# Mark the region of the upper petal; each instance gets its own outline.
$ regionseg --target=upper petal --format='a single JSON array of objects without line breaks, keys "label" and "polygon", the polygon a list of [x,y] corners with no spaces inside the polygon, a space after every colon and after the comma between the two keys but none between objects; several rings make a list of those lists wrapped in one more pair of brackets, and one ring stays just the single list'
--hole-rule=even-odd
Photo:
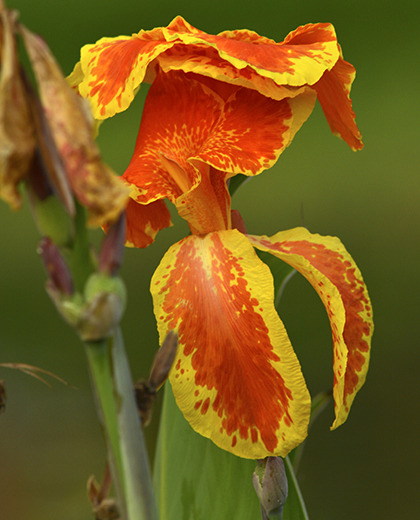
[{"label": "upper petal", "polygon": [[178,405],[193,428],[201,434],[211,439],[219,446],[237,455],[247,458],[261,458],[271,455],[285,455],[305,438],[309,415],[309,396],[295,355],[283,325],[275,311],[272,276],[267,267],[259,260],[247,238],[236,230],[211,233],[202,237],[191,235],[170,248],[153,276],[151,287],[160,336],[164,338],[169,330],[176,330],[179,340],[178,354],[170,378]]},{"label": "upper petal", "polygon": [[292,135],[312,110],[314,97],[311,103],[298,102],[299,95],[293,105],[286,99],[279,101],[264,97],[254,90],[230,87],[231,96],[225,100],[209,86],[198,80],[200,76],[174,71],[167,73],[159,73],[148,94],[133,157],[124,175],[125,180],[138,187],[138,200],[144,203],[166,197],[174,201],[182,194],[194,189],[200,181],[199,170],[193,165],[198,161],[205,162],[216,169],[232,174],[240,173],[254,175],[272,166],[290,141]]},{"label": "upper petal", "polygon": [[163,71],[167,72],[171,70],[181,70],[185,72],[190,72],[212,78],[218,81],[223,82],[256,90],[264,96],[279,100],[296,96],[303,91],[306,87],[294,87],[286,85],[279,85],[270,78],[261,75],[249,66],[239,69],[229,62],[221,58],[215,48],[201,45],[193,45],[175,44],[172,48],[159,56],[158,61]]},{"label": "upper petal", "polygon": [[320,79],[325,70],[330,70],[334,65],[339,57],[339,51],[335,32],[332,24],[308,24],[297,29],[288,35],[282,43],[276,43],[251,31],[227,31],[214,36],[202,32],[194,33],[175,32],[172,36],[187,45],[206,46],[213,47],[222,59],[233,65],[236,69],[241,70],[249,67],[257,72],[260,76],[272,79],[276,84],[295,86],[311,85]]},{"label": "upper petal", "polygon": [[174,201],[182,194],[194,188],[200,181],[200,173],[188,159],[197,155],[218,121],[223,109],[223,102],[220,97],[208,88],[196,81],[187,78],[185,74],[176,71],[166,74],[159,74],[148,92],[133,156],[124,176],[128,182],[137,186],[138,190],[137,200],[146,203],[163,197]]},{"label": "upper petal", "polygon": [[350,98],[350,92],[352,83],[355,77],[355,68],[340,57],[333,69],[325,72],[319,81],[314,85],[318,98],[331,129],[334,134],[340,137],[354,150],[359,150],[363,148],[363,144],[361,138],[361,134],[355,122],[355,115],[352,109],[352,102]]},{"label": "upper petal", "polygon": [[172,47],[173,43],[165,41],[160,27],[149,31],[142,31],[131,36],[121,36],[113,38],[103,37],[94,44],[85,45],[81,50],[81,67],[76,66],[70,79],[73,85],[78,84],[79,93],[90,101],[94,117],[98,119],[104,119],[124,110],[129,106],[134,97],[135,92],[144,79],[148,66],[159,54]]},{"label": "upper petal", "polygon": [[246,88],[238,88],[224,104],[223,111],[217,123],[200,150],[196,157],[218,169],[234,174],[256,175],[274,165],[282,151],[286,148],[290,141],[290,129],[292,125],[293,115],[288,99],[277,101],[263,96],[257,92]]},{"label": "upper petal", "polygon": [[250,241],[256,248],[273,254],[299,271],[312,285],[322,300],[328,314],[332,330],[334,357],[334,396],[336,418],[331,428],[335,428],[345,421],[356,393],[364,383],[369,364],[370,344],[373,328],[371,303],[360,272],[353,260],[338,238],[312,234],[304,228],[296,228],[291,230],[277,233],[271,237],[261,236],[249,236]]}]

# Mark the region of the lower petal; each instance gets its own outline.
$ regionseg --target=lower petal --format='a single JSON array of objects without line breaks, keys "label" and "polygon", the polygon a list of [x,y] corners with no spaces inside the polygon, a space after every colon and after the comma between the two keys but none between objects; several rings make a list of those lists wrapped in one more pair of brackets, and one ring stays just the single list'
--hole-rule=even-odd
[{"label": "lower petal", "polygon": [[331,428],[336,428],[346,420],[352,403],[357,392],[364,383],[369,364],[370,344],[373,328],[371,303],[360,272],[355,263],[338,238],[312,234],[304,228],[297,228],[281,232],[271,237],[248,236],[251,242],[258,249],[271,253],[295,268],[311,283],[323,302],[329,317],[333,336],[334,370],[334,397],[336,418]]},{"label": "lower petal", "polygon": [[169,330],[176,330],[179,340],[178,354],[170,378],[177,403],[186,418],[197,432],[210,439],[220,447],[245,458],[261,458],[272,455],[284,456],[306,438],[310,407],[310,398],[296,357],[284,327],[275,310],[272,276],[268,269],[259,259],[246,237],[235,229],[211,233],[205,236],[190,236],[171,247],[153,276],[151,287],[160,336],[164,338]]}]

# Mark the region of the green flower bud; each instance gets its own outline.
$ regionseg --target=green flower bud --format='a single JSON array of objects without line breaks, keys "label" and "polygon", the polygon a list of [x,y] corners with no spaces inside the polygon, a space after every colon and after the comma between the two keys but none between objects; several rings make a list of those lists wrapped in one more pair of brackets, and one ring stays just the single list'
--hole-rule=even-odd
[{"label": "green flower bud", "polygon": [[257,465],[252,478],[254,487],[261,504],[262,509],[268,518],[273,515],[278,515],[281,519],[281,515],[288,493],[288,483],[283,460],[279,457],[268,457],[264,459],[257,461]]},{"label": "green flower bud", "polygon": [[125,308],[126,298],[126,292],[125,287],[121,279],[114,277],[110,277],[103,273],[94,273],[89,278],[85,287],[85,307],[80,316],[79,321],[77,326],[79,334],[84,341],[98,341],[110,335],[115,327],[119,324]]}]

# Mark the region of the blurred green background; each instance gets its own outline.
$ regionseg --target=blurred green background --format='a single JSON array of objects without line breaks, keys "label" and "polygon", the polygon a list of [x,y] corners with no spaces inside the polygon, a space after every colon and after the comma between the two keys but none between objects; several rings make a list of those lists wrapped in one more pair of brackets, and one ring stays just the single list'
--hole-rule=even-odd
[{"label": "blurred green background", "polygon": [[[247,183],[235,196],[234,207],[241,210],[251,233],[269,234],[303,224],[313,232],[340,236],[364,274],[374,306],[376,327],[370,373],[345,425],[331,433],[332,409],[317,422],[309,438],[299,477],[312,520],[341,520],[412,519],[418,512],[418,401],[418,375],[414,360],[418,350],[419,284],[419,205],[418,144],[414,140],[419,79],[414,52],[418,20],[412,0],[353,1],[203,0],[199,2],[159,0],[153,2],[88,0],[9,0],[9,6],[18,9],[25,24],[45,37],[66,73],[70,72],[82,45],[104,36],[115,36],[167,24],[177,13],[207,32],[246,27],[279,41],[291,30],[307,22],[331,21],[335,26],[346,58],[356,66],[358,74],[352,95],[366,149],[353,154],[343,142],[332,136],[319,107],[272,170]],[[51,389],[19,372],[0,368],[0,379],[6,380],[8,395],[7,412],[0,417],[0,520],[89,520],[90,516],[84,484],[91,473],[101,476],[104,465],[104,447],[92,400],[84,353],[73,332],[61,322],[43,289],[45,275],[36,251],[38,236],[26,207],[15,214],[2,202],[0,236],[0,362],[26,362],[51,370],[66,379],[71,386],[54,383]],[[147,286],[163,252],[186,232],[186,226],[178,221],[175,227],[161,233],[156,243],[146,250],[127,250],[123,274],[128,287],[129,304],[123,324],[134,377],[145,375],[158,340]],[[295,276],[285,291],[281,314],[303,366],[304,373],[313,394],[331,385],[331,342],[325,311],[305,279]],[[137,131],[142,100],[140,95],[130,111],[101,126],[100,144],[106,161],[121,173],[129,161]],[[157,420],[146,433],[153,446]]]}]

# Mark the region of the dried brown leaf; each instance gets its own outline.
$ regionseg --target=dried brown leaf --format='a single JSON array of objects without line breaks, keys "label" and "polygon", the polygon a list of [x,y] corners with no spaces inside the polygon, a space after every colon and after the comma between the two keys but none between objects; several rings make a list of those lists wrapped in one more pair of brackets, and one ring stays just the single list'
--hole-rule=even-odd
[{"label": "dried brown leaf", "polygon": [[17,209],[21,203],[21,198],[18,188],[19,183],[27,174],[33,154],[35,145],[34,131],[27,93],[21,76],[17,53],[15,35],[15,13],[2,8],[0,12],[0,64],[1,68],[0,75],[0,197],[6,201],[12,208]]},{"label": "dried brown leaf", "polygon": [[0,367],[7,368],[16,369],[35,378],[39,380],[48,386],[52,386],[50,384],[42,375],[46,375],[66,385],[68,385],[67,381],[52,372],[45,369],[28,364],[22,363],[0,363]]},{"label": "dried brown leaf", "polygon": [[68,84],[48,47],[42,39],[22,26],[21,30],[38,85],[41,101],[49,127],[65,167],[66,172],[74,193],[82,205],[88,209],[89,215],[89,225],[98,226],[115,220],[125,207],[128,200],[129,190],[113,172],[102,162],[98,148],[94,140],[94,122],[86,102],[80,98]]}]

